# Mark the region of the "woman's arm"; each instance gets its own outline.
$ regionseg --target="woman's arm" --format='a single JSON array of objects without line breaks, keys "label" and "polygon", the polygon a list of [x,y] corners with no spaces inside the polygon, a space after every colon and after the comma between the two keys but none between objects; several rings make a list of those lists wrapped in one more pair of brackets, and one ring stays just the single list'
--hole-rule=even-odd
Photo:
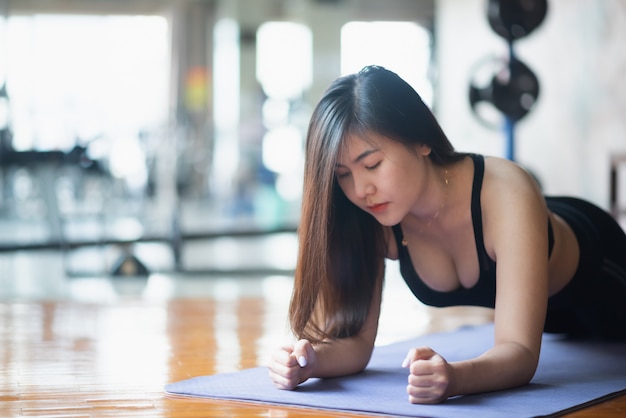
[{"label": "woman's arm", "polygon": [[534,374],[538,361],[548,296],[548,241],[547,236],[548,220],[545,202],[533,178],[518,166],[505,160],[491,158],[486,160],[482,199],[486,251],[496,262],[497,289],[496,294],[494,347],[478,358],[452,365],[456,383],[451,394],[471,393],[510,388],[528,383]]},{"label": "woman's arm", "polygon": [[269,365],[269,374],[275,386],[281,389],[293,389],[301,383],[313,377],[321,378],[342,376],[360,372],[367,366],[372,353],[377,332],[381,301],[383,276],[384,272],[380,272],[379,276],[368,314],[363,326],[358,334],[347,338],[329,340],[319,344],[312,344],[306,340],[300,340],[290,346],[286,346],[275,352]]},{"label": "woman's arm", "polygon": [[544,200],[531,176],[517,166],[507,161],[491,158],[486,160],[485,177],[481,199],[483,214],[485,244],[487,252],[497,263],[497,289],[496,293],[494,346],[479,357],[464,361],[448,363],[438,354],[427,348],[417,349],[410,353],[405,363],[410,364],[411,373],[407,390],[412,403],[437,403],[451,396],[499,390],[518,386],[528,383],[534,374],[538,363],[548,295],[548,275],[547,212]]}]

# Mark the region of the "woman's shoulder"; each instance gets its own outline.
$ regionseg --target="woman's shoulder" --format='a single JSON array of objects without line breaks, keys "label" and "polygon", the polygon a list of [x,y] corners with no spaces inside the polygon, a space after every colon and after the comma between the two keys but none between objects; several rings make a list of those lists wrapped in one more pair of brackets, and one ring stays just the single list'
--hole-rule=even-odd
[{"label": "woman's shoulder", "polygon": [[[532,175],[521,165],[513,161],[503,158],[495,156],[472,153],[467,153],[465,158],[450,165],[450,176],[457,176],[457,181],[464,184],[468,188],[474,187],[478,176],[480,180],[482,195],[494,190],[498,193],[517,187],[526,187],[535,188],[537,184]],[[481,164],[483,167],[482,173],[477,173],[476,170]]]},{"label": "woman's shoulder", "polygon": [[525,167],[518,163],[504,158],[493,156],[484,156],[485,166],[485,184],[497,187],[503,187],[507,189],[518,187],[529,187],[534,190],[538,185],[535,179]]},{"label": "woman's shoulder", "polygon": [[529,207],[542,208],[545,204],[541,189],[534,176],[523,166],[515,162],[499,157],[485,157],[485,171],[481,196],[481,200],[486,207],[491,211],[496,210],[504,214],[511,214]]}]

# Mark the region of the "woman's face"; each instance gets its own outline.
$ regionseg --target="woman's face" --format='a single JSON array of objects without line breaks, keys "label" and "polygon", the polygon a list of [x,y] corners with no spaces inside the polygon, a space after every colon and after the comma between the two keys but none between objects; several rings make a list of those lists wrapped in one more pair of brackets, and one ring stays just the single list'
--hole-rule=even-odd
[{"label": "woman's face", "polygon": [[391,226],[399,223],[419,200],[426,189],[427,169],[426,157],[430,152],[430,147],[423,145],[418,145],[412,150],[400,143],[377,134],[368,135],[367,140],[360,136],[352,135],[346,138],[338,156],[335,172],[339,185],[347,198],[357,206],[375,217],[381,225]]}]

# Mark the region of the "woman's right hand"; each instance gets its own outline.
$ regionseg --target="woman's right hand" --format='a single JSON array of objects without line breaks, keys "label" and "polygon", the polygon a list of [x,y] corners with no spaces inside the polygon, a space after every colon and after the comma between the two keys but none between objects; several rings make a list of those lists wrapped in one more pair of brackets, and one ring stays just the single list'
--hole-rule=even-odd
[{"label": "woman's right hand", "polygon": [[290,346],[285,346],[275,352],[272,357],[268,366],[269,370],[269,376],[275,386],[280,389],[291,390],[311,377],[316,361],[316,354],[310,342],[303,339]]}]

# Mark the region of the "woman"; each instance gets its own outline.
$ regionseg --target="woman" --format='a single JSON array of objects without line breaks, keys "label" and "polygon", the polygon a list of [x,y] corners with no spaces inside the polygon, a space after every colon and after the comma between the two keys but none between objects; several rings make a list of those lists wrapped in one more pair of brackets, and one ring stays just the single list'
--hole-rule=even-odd
[{"label": "woman", "polygon": [[370,358],[376,337],[383,284],[385,258],[398,259],[403,277],[417,298],[432,306],[471,305],[495,308],[495,345],[479,357],[450,363],[428,347],[411,349],[403,363],[409,374],[407,390],[411,403],[439,403],[451,396],[511,388],[528,383],[536,370],[543,331],[598,337],[622,338],[626,337],[626,237],[617,223],[604,211],[582,200],[571,198],[544,198],[532,177],[518,165],[506,160],[456,152],[417,93],[396,74],[374,65],[333,82],[315,109],[308,130],[298,259],[290,311],[291,328],[300,340],[275,352],[269,367],[270,377],[277,388],[292,389],[309,378],[347,375],[364,370]]}]

